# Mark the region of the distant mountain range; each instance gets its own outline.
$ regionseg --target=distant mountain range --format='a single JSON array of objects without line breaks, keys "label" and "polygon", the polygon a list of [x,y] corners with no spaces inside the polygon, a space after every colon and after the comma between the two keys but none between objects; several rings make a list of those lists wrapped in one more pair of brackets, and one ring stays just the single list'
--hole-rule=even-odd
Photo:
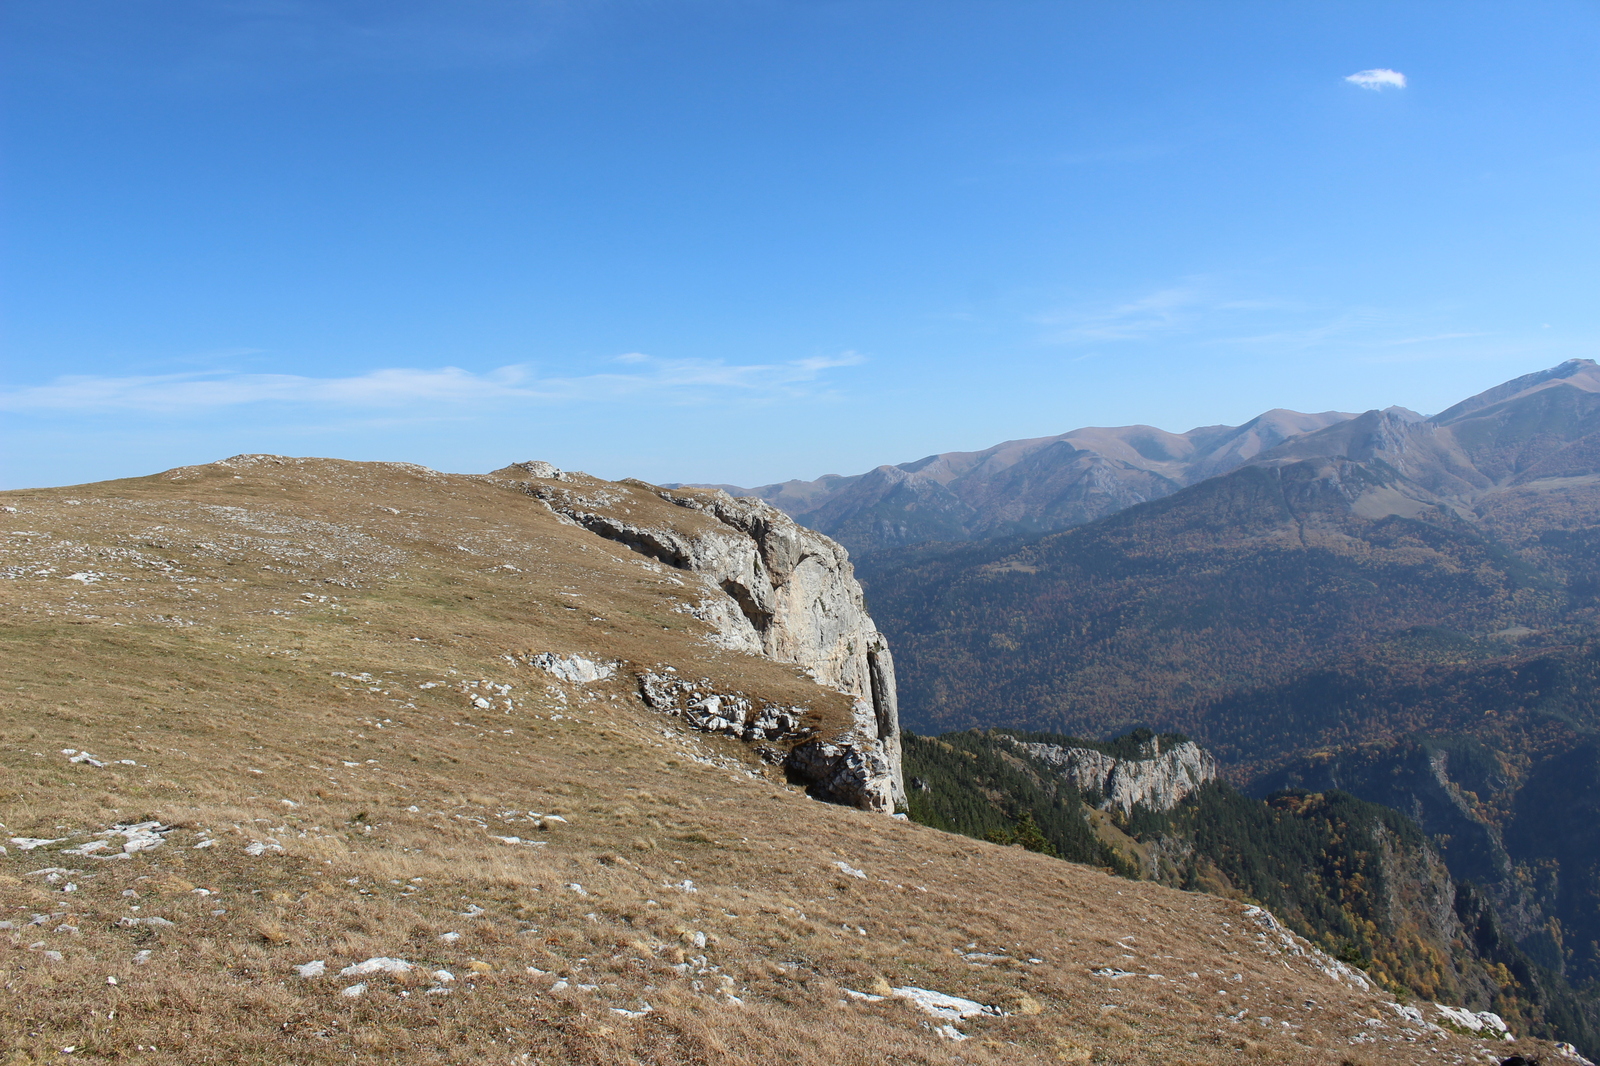
[{"label": "distant mountain range", "polygon": [[[1529,957],[1575,987],[1600,984],[1600,576],[1600,365],[1574,360],[1485,391],[1426,419],[1393,408],[1338,420],[1286,438],[1216,475],[1061,533],[876,549],[858,563],[875,618],[893,643],[899,668],[902,720],[919,733],[994,726],[1104,738],[1137,726],[1185,733],[1213,750],[1232,780],[1260,794],[1282,786],[1344,791],[1404,811],[1432,836],[1456,879],[1483,888],[1499,924]],[[1588,1023],[1600,1031],[1600,995],[1586,994]]]},{"label": "distant mountain range", "polygon": [[[958,540],[1057,530],[1079,525],[1146,501],[1159,499],[1206,478],[1232,470],[1289,439],[1351,420],[1355,415],[1333,411],[1312,415],[1276,408],[1240,426],[1206,426],[1178,434],[1147,426],[1079,429],[1056,436],[1010,441],[976,452],[948,452],[851,476],[827,475],[813,481],[796,480],[753,488],[718,485],[735,496],[757,496],[846,545],[855,554],[931,540]],[[1418,414],[1391,408],[1396,418],[1420,419]]]},{"label": "distant mountain range", "polygon": [[[1354,416],[1287,439],[1220,475],[1071,530],[1037,537],[937,543],[870,554],[860,562],[875,609],[887,619],[905,670],[909,721],[918,726],[1010,725],[1090,735],[1145,724],[1251,685],[1276,682],[1352,649],[1437,644],[1443,631],[1508,647],[1600,623],[1600,366],[1576,360],[1499,386],[1425,420],[1393,408]],[[1205,742],[1236,763],[1268,758],[1263,737],[1246,743],[1204,735]],[[1311,739],[1290,728],[1272,750],[1292,751]],[[1195,733],[1199,723],[1184,720],[1172,726]]]},{"label": "distant mountain range", "polygon": [[[980,451],[941,453],[851,476],[831,475],[748,488],[720,484],[733,495],[758,496],[849,547],[856,555],[929,541],[952,541],[1045,533],[1084,524],[1250,464],[1321,458],[1384,462],[1407,479],[1397,498],[1370,492],[1364,510],[1394,514],[1418,506],[1470,507],[1491,491],[1506,490],[1497,505],[1518,509],[1552,486],[1527,489],[1532,482],[1561,476],[1565,467],[1589,469],[1599,444],[1564,450],[1586,437],[1600,383],[1600,369],[1592,360],[1572,360],[1557,367],[1518,378],[1462,402],[1429,419],[1399,406],[1358,415],[1340,412],[1304,413],[1275,408],[1240,426],[1205,426],[1178,435],[1148,426],[1079,429],[1055,436],[1005,442]],[[1538,421],[1541,430],[1527,434],[1518,419]]]}]

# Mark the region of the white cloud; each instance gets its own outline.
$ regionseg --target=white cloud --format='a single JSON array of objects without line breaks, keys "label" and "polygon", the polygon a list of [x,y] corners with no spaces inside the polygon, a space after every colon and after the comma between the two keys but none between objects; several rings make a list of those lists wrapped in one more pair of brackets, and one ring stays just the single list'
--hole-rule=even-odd
[{"label": "white cloud", "polygon": [[1220,320],[1248,312],[1285,312],[1296,308],[1280,299],[1226,298],[1218,292],[1218,282],[1205,276],[1193,276],[1175,284],[1128,300],[1107,304],[1081,304],[1030,316],[1048,329],[1044,339],[1061,345],[1123,341],[1148,341],[1158,337],[1191,333],[1214,327]]},{"label": "white cloud", "polygon": [[1113,345],[1132,352],[1249,353],[1251,358],[1318,352],[1354,359],[1360,354],[1418,350],[1466,350],[1489,335],[1466,328],[1459,308],[1437,307],[1334,306],[1285,295],[1244,290],[1248,280],[1193,274],[1163,287],[1098,304],[1082,303],[1030,316],[1041,327],[1039,341],[1098,356],[1109,354]]},{"label": "white cloud", "polygon": [[1361,71],[1348,76],[1344,80],[1369,90],[1378,91],[1388,88],[1405,88],[1407,83],[1405,75],[1397,71],[1384,68],[1377,68]]},{"label": "white cloud", "polygon": [[759,399],[810,394],[823,371],[862,362],[854,352],[828,357],[815,357],[782,363],[732,365],[714,360],[656,360],[631,352],[619,359],[641,367],[635,371],[564,377],[538,377],[528,366],[512,365],[481,374],[451,366],[436,369],[386,368],[351,377],[313,377],[285,374],[207,372],[121,377],[79,375],[60,377],[47,384],[0,389],[0,410],[19,412],[114,410],[197,412],[264,403],[371,409],[449,406],[501,401],[552,403],[606,402],[642,398],[681,403],[736,396]]},{"label": "white cloud", "polygon": [[1085,308],[1051,312],[1036,317],[1041,324],[1052,327],[1051,339],[1057,342],[1091,342],[1140,339],[1179,328],[1189,321],[1200,296],[1193,287],[1181,286],[1160,290],[1137,299],[1107,307]]}]

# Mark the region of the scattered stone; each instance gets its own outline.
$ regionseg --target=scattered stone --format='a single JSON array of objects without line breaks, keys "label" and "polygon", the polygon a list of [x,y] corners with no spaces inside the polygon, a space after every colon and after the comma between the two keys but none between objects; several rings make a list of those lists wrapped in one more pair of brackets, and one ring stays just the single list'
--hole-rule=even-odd
[{"label": "scattered stone", "polygon": [[163,826],[156,820],[129,825],[118,825],[98,835],[104,837],[122,836],[125,841],[122,846],[123,854],[128,855],[155,848],[164,842],[164,834],[171,832],[171,827]]},{"label": "scattered stone", "polygon": [[1508,1026],[1498,1014],[1487,1011],[1475,1012],[1465,1009],[1434,1003],[1433,1007],[1445,1027],[1493,1038],[1514,1039],[1508,1030]]},{"label": "scattered stone", "polygon": [[1365,991],[1375,991],[1376,987],[1364,973],[1326,954],[1290,931],[1268,911],[1258,906],[1247,906],[1244,911],[1244,917],[1261,927],[1266,935],[1268,945],[1290,956],[1307,958],[1327,976]]},{"label": "scattered stone", "polygon": [[[111,846],[106,840],[96,840],[85,843],[74,848],[65,849],[60,853],[81,856],[88,856],[97,851],[103,850]],[[112,856],[98,856],[104,858]]]},{"label": "scattered stone", "polygon": [[575,654],[562,656],[549,652],[544,652],[528,656],[525,660],[528,665],[544,670],[559,679],[571,683],[580,684],[609,679],[615,675],[617,667],[616,662],[596,662]]},{"label": "scattered stone", "polygon": [[415,967],[406,960],[389,957],[375,957],[346,967],[340,971],[340,976],[362,976],[382,972],[397,974],[409,972]]},{"label": "scattered stone", "polygon": [[640,1010],[629,1010],[622,1008],[610,1008],[613,1012],[631,1019],[637,1019],[642,1018],[651,1013],[653,1009],[649,1003],[642,1003]]},{"label": "scattered stone", "polygon": [[326,972],[326,965],[324,960],[316,960],[296,966],[296,971],[301,978],[313,978],[321,976]]},{"label": "scattered stone", "polygon": [[1005,1015],[999,1008],[968,999],[912,986],[892,988],[891,995],[904,999],[928,1013],[952,1022],[979,1015],[998,1017]]},{"label": "scattered stone", "polygon": [[71,838],[58,838],[54,839],[19,837],[10,838],[10,842],[24,851],[28,851],[53,844],[64,842]]},{"label": "scattered stone", "polygon": [[126,916],[118,920],[117,924],[122,927],[131,928],[143,925],[154,928],[175,928],[175,923],[167,919],[156,916],[142,917],[130,917]]}]

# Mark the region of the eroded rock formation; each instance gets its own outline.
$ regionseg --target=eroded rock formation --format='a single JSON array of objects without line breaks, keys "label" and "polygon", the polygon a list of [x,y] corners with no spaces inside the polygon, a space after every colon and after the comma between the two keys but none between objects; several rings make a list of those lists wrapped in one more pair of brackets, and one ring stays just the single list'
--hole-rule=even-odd
[{"label": "eroded rock formation", "polygon": [[[801,743],[789,756],[789,769],[812,783],[815,794],[873,810],[890,810],[904,801],[899,720],[893,660],[886,641],[868,614],[846,550],[827,537],[798,525],[782,511],[756,499],[736,499],[719,490],[669,490],[635,481],[612,483],[560,471],[546,463],[529,461],[498,472],[522,481],[526,491],[570,522],[698,579],[698,599],[685,609],[712,627],[717,645],[800,666],[818,683],[853,697],[853,722],[846,732]],[[711,714],[702,694],[697,710],[666,695],[680,683],[640,678],[646,700],[703,728],[715,717],[733,735],[765,735],[769,728],[746,716],[724,717],[719,710]],[[638,505],[645,494],[689,513],[678,518]],[[729,709],[738,706],[733,694],[726,694]]]},{"label": "eroded rock formation", "polygon": [[1217,766],[1214,757],[1194,742],[1185,740],[1163,748],[1161,737],[1154,737],[1146,745],[1141,758],[1119,759],[1098,750],[1041,743],[1013,741],[1015,745],[1057,768],[1061,775],[1079,789],[1097,792],[1102,796],[1101,809],[1119,808],[1127,815],[1136,804],[1154,811],[1170,810],[1206,782],[1217,779]]}]

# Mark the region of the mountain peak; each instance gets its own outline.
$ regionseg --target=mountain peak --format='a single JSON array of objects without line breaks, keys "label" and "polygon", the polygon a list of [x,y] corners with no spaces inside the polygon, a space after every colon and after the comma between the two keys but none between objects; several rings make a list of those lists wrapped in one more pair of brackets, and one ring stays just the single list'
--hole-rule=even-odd
[{"label": "mountain peak", "polygon": [[907,463],[881,466],[861,474],[728,491],[760,497],[858,552],[899,544],[1048,531],[1082,524],[1139,502],[1160,498],[1205,478],[1237,468],[1286,440],[1352,419],[1344,412],[1303,413],[1280,408],[1265,412],[1239,426],[1216,425],[1176,434],[1153,426],[1085,427],[1053,436],[1008,440],[978,451],[935,453]]},{"label": "mountain peak", "polygon": [[1600,365],[1590,359],[1574,358],[1548,369],[1521,376],[1462,401],[1433,417],[1431,421],[1443,425],[1484,408],[1544,389],[1563,385],[1589,392],[1600,392]]}]

